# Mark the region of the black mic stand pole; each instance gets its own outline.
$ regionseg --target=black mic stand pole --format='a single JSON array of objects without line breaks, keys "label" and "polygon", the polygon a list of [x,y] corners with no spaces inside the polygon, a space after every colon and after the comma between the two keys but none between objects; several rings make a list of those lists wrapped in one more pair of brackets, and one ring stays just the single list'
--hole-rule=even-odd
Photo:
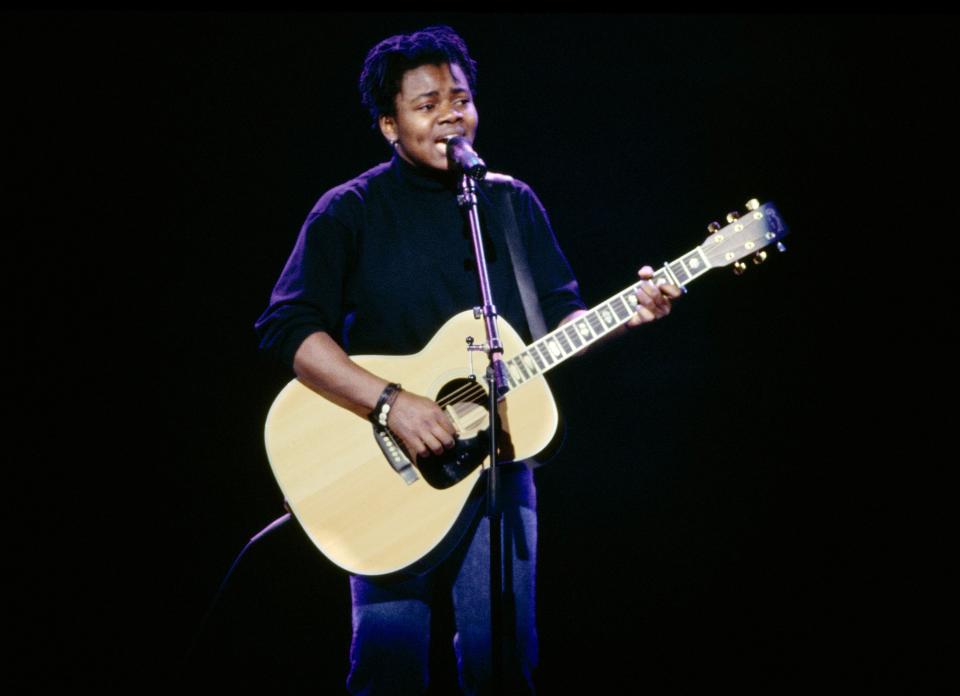
[{"label": "black mic stand pole", "polygon": [[474,313],[477,318],[483,317],[487,337],[485,349],[489,358],[486,376],[489,399],[488,407],[489,415],[490,461],[487,484],[487,514],[489,522],[490,542],[491,650],[493,694],[502,693],[503,665],[502,632],[503,599],[502,576],[502,515],[499,505],[497,463],[497,406],[499,399],[509,390],[505,366],[502,360],[503,349],[496,320],[497,312],[492,297],[477,208],[476,181],[469,174],[463,174],[460,185],[462,193],[457,197],[460,204],[467,212],[471,231],[483,306],[474,308]]}]

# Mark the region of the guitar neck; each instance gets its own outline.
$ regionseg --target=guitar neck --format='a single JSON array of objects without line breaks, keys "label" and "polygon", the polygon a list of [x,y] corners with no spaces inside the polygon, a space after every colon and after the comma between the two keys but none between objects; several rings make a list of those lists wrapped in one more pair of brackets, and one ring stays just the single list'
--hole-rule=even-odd
[{"label": "guitar neck", "polygon": [[[628,321],[635,313],[636,293],[643,281],[637,281],[591,309],[584,315],[543,336],[517,355],[504,359],[508,372],[508,378],[511,390],[531,379],[550,370]],[[686,254],[667,264],[655,272],[652,281],[656,284],[669,283],[682,288],[703,274],[712,267],[702,247],[698,246]]]}]

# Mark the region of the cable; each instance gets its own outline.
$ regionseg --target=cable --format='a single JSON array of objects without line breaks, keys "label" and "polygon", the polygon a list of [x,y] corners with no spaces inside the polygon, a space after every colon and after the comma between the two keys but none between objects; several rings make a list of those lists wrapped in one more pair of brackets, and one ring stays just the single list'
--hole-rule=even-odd
[{"label": "cable", "polygon": [[205,628],[230,578],[247,550],[256,542],[289,521],[292,515],[289,511],[270,523],[264,528],[249,539],[234,560],[213,597],[184,656],[184,665],[186,665],[197,646]]}]

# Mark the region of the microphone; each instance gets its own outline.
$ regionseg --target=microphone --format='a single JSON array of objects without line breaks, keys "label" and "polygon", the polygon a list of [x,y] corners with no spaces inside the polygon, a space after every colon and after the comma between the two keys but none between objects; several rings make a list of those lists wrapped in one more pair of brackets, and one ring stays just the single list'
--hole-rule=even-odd
[{"label": "microphone", "polygon": [[451,169],[461,170],[467,175],[476,180],[482,180],[487,172],[487,166],[474,150],[468,140],[462,136],[454,136],[447,141],[447,159]]}]

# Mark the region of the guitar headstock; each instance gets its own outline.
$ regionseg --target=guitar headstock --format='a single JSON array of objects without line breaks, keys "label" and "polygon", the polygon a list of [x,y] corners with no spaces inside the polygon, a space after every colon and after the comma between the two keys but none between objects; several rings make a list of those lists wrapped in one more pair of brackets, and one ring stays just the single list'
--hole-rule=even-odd
[{"label": "guitar headstock", "polygon": [[774,243],[779,251],[786,251],[781,239],[789,232],[772,203],[760,204],[755,198],[746,203],[746,211],[742,214],[735,212],[728,213],[726,218],[727,224],[723,227],[717,222],[709,223],[708,230],[710,234],[700,248],[707,258],[712,267],[733,265],[735,274],[742,274],[748,266],[741,260],[752,256],[754,264],[759,264],[766,260],[768,253],[762,249]]}]

